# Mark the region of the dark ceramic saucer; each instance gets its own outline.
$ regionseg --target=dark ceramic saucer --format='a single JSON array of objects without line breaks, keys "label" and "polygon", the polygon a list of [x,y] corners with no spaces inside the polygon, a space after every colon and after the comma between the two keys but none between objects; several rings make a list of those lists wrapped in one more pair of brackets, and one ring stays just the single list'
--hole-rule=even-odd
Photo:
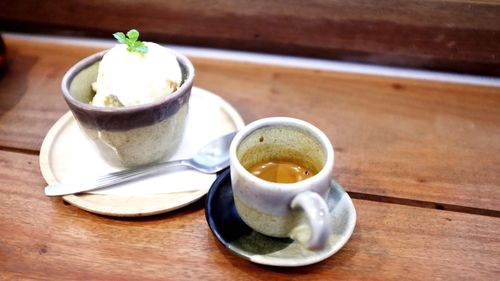
[{"label": "dark ceramic saucer", "polygon": [[260,264],[291,267],[307,265],[319,262],[331,256],[341,249],[350,237],[354,229],[356,221],[356,212],[350,197],[337,182],[332,181],[329,197],[327,201],[332,218],[333,232],[326,248],[320,251],[309,251],[300,244],[291,239],[273,238],[255,232],[242,221],[237,212],[234,203],[229,168],[221,173],[208,192],[205,210],[206,218],[210,228],[215,236],[224,246],[237,255],[253,262]]}]

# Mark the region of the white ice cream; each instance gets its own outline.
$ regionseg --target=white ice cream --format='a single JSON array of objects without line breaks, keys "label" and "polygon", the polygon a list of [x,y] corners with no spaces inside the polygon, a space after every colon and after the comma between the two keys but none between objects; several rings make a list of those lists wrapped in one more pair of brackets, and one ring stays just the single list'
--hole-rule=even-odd
[{"label": "white ice cream", "polygon": [[167,49],[157,44],[149,42],[144,42],[148,48],[148,52],[144,54],[128,51],[126,44],[118,44],[105,54],[99,66],[97,81],[92,86],[96,93],[91,103],[92,105],[109,107],[118,106],[131,106],[149,103],[162,99],[173,92],[180,86],[182,78],[181,70],[174,54]]}]

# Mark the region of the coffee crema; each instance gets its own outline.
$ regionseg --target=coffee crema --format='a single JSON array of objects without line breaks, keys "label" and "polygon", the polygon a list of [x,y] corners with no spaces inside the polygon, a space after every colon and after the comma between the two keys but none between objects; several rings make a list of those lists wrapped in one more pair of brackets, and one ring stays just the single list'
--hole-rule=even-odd
[{"label": "coffee crema", "polygon": [[247,169],[250,172],[254,175],[264,180],[272,182],[281,183],[293,183],[301,181],[311,177],[318,173],[317,171],[307,168],[303,165],[298,164],[294,162],[287,160],[272,160],[270,161],[262,162],[254,165]]}]

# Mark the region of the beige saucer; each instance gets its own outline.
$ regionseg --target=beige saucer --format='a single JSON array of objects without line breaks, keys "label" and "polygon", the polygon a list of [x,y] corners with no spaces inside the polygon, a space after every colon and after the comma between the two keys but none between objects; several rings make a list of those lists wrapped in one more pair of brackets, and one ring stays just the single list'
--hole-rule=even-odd
[{"label": "beige saucer", "polygon": [[[127,217],[151,215],[171,211],[192,203],[207,193],[216,176],[204,174],[188,169],[177,169],[171,173],[124,184],[105,190],[84,194],[63,196],[64,200],[82,209],[95,213],[105,215]],[[77,124],[71,113],[67,112],[53,126],[47,134],[43,142],[40,153],[40,166],[42,174],[48,184],[71,181],[76,182],[84,178],[97,176],[119,170],[104,162],[79,129]],[[234,108],[218,96],[200,88],[193,87],[190,101],[187,128],[181,146],[178,151],[171,159],[189,158],[205,144],[216,138],[232,131],[241,129],[244,125],[242,118]]]}]

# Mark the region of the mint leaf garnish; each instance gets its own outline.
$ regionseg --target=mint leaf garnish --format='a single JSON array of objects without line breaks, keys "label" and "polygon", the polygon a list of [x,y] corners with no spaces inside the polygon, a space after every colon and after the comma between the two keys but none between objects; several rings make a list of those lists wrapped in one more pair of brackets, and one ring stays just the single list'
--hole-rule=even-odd
[{"label": "mint leaf garnish", "polygon": [[126,44],[126,39],[127,41],[125,34],[122,32],[116,32],[118,33],[114,33],[113,36],[117,39],[119,43]]},{"label": "mint leaf garnish", "polygon": [[113,34],[114,38],[116,38],[118,42],[122,44],[126,44],[128,46],[127,49],[130,52],[137,52],[143,54],[147,53],[148,49],[148,48],[143,42],[139,41],[138,40],[139,36],[139,32],[135,29],[132,29],[128,31],[126,35],[122,32],[118,32]]},{"label": "mint leaf garnish", "polygon": [[139,32],[137,30],[133,29],[132,29],[127,32],[127,36],[130,40],[137,41],[137,40],[139,36]]}]

